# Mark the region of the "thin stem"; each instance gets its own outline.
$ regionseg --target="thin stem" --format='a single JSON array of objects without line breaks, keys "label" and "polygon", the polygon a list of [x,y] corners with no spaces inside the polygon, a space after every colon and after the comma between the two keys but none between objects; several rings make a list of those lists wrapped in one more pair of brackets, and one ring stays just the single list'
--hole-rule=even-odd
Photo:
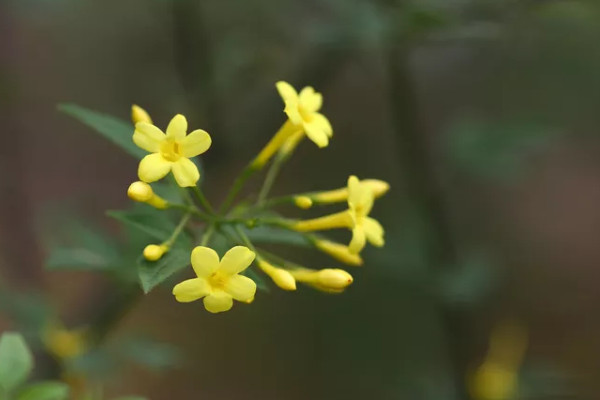
[{"label": "thin stem", "polygon": [[214,210],[212,206],[208,200],[204,195],[202,191],[199,186],[197,186],[197,185],[193,187],[193,190],[200,203],[210,214],[214,214]]},{"label": "thin stem", "polygon": [[236,179],[231,189],[228,193],[226,197],[219,210],[221,212],[227,211],[243,187],[245,183],[256,170],[252,165],[248,165]]},{"label": "thin stem", "polygon": [[276,158],[271,165],[268,171],[264,182],[259,194],[256,205],[260,206],[264,203],[277,177],[285,159],[285,157],[276,157]]},{"label": "thin stem", "polygon": [[246,234],[240,227],[239,225],[236,225],[234,229],[239,236],[247,247],[256,252],[256,249]]},{"label": "thin stem", "polygon": [[179,236],[183,229],[187,224],[191,216],[191,213],[186,213],[182,218],[177,226],[169,238],[165,243],[166,245],[170,247],[176,240],[178,236]]},{"label": "thin stem", "polygon": [[201,211],[197,207],[180,204],[169,203],[168,208],[181,210],[187,213],[195,215],[205,220],[209,221],[213,219],[214,217]]},{"label": "thin stem", "polygon": [[200,244],[201,246],[205,246],[207,245],[215,230],[215,224],[213,223],[209,225],[209,226],[203,235]]}]

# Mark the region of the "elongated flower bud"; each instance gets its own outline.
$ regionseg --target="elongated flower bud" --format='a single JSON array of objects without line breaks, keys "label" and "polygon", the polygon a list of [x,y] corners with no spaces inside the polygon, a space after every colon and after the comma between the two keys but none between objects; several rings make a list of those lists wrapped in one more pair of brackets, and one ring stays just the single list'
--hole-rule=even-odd
[{"label": "elongated flower bud", "polygon": [[138,181],[131,184],[128,189],[127,193],[129,198],[135,201],[139,202],[146,203],[158,209],[164,209],[168,207],[168,202],[157,195],[153,191],[150,185],[142,181]]},{"label": "elongated flower bud", "polygon": [[157,261],[169,250],[168,246],[163,244],[159,245],[154,244],[150,244],[145,247],[143,251],[143,255],[146,260],[151,261]]},{"label": "elongated flower bud", "polygon": [[[295,197],[295,204],[301,208],[310,208],[314,203],[321,204],[325,204],[343,202],[347,201],[349,194],[348,187],[341,188],[327,191],[306,194]],[[371,189],[375,198],[381,197],[389,191],[390,185],[385,181],[374,179],[366,179],[359,181],[370,189]]]},{"label": "elongated flower bud", "polygon": [[254,160],[251,165],[251,168],[255,170],[260,170],[271,158],[286,142],[298,129],[288,119],[282,126],[261,151]]},{"label": "elongated flower bud", "polygon": [[258,265],[273,281],[277,286],[284,290],[292,291],[296,289],[296,281],[292,274],[286,270],[279,268],[275,267],[266,261],[262,259],[258,261]]},{"label": "elongated flower bud", "polygon": [[152,120],[148,113],[142,108],[134,104],[131,109],[131,118],[134,125],[138,123],[139,122],[145,122],[151,124],[152,124]]},{"label": "elongated flower bud", "polygon": [[289,226],[293,229],[300,232],[305,232],[331,229],[352,227],[352,215],[347,211],[337,213],[318,218],[307,220],[298,221]]},{"label": "elongated flower bud", "polygon": [[359,266],[363,264],[363,261],[360,255],[351,253],[349,250],[348,246],[337,243],[328,240],[318,239],[314,241],[314,245],[320,250],[326,253],[336,259],[346,264],[355,266]]},{"label": "elongated flower bud", "polygon": [[346,271],[339,269],[324,269],[320,270],[302,269],[298,269],[289,271],[297,281],[306,283],[320,290],[331,293],[340,293],[353,282],[353,277]]}]

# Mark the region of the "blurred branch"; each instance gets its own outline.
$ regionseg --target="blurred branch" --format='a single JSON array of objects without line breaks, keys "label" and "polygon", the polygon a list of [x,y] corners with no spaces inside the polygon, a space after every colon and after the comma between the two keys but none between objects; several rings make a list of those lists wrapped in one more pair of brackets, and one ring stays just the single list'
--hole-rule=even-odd
[{"label": "blurred branch", "polygon": [[[417,95],[415,85],[412,79],[409,66],[412,44],[402,32],[389,32],[385,49],[385,54],[389,77],[389,91],[397,149],[406,187],[410,210],[418,216],[427,228],[425,238],[425,253],[428,257],[427,264],[432,270],[457,264],[458,259],[457,248],[443,200],[444,196],[433,170],[427,142],[426,133],[420,123]],[[462,316],[452,310],[445,308],[442,317],[446,330],[447,346],[452,365],[457,399],[468,399],[469,397],[464,383],[468,360],[468,355],[465,350],[466,338]]]}]

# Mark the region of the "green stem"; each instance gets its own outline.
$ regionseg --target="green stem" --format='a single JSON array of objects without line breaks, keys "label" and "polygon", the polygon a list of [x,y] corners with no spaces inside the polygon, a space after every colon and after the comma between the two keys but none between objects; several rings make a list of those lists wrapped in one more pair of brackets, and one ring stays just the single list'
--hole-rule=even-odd
[{"label": "green stem", "polygon": [[191,214],[195,215],[207,221],[210,221],[214,219],[214,217],[208,214],[203,212],[196,207],[194,206],[190,206],[182,204],[179,204],[169,203],[168,208],[173,209],[177,209],[185,212]]},{"label": "green stem", "polygon": [[221,212],[227,211],[243,187],[245,183],[256,170],[250,163],[236,179],[231,189],[228,193],[223,203],[219,210]]},{"label": "green stem", "polygon": [[236,225],[235,228],[234,228],[236,232],[240,237],[246,246],[252,250],[256,252],[256,250],[254,246],[246,234],[240,227],[239,225]]},{"label": "green stem", "polygon": [[194,185],[193,190],[201,205],[207,210],[209,214],[214,214],[214,210],[212,206],[208,200],[204,195],[202,191],[199,186],[195,186]]},{"label": "green stem", "polygon": [[278,156],[273,162],[270,167],[265,178],[265,180],[259,194],[256,204],[260,207],[265,201],[278,175],[282,165],[285,160],[285,157],[280,157]]},{"label": "green stem", "polygon": [[205,246],[207,245],[215,230],[215,224],[213,223],[211,223],[203,235],[200,244],[200,246]]},{"label": "green stem", "polygon": [[169,238],[164,244],[170,247],[171,247],[184,228],[187,224],[191,216],[191,213],[186,213],[182,218],[177,226]]}]

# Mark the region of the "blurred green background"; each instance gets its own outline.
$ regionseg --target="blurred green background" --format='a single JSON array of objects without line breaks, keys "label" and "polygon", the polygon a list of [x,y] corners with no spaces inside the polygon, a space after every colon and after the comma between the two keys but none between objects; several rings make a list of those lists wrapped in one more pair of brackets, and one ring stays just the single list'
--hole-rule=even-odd
[{"label": "blurred green background", "polygon": [[[312,85],[325,96],[324,110],[336,133],[329,147],[320,151],[307,140],[284,170],[274,192],[278,194],[342,187],[349,174],[389,181],[393,189],[378,202],[373,215],[386,227],[386,248],[366,250],[364,268],[350,270],[356,281],[343,295],[331,296],[304,288],[295,293],[260,292],[251,306],[240,305],[221,315],[208,315],[199,303],[177,304],[168,285],[141,299],[109,338],[109,343],[139,333],[180,348],[182,364],[159,373],[128,364],[106,383],[106,394],[137,393],[153,400],[210,398],[239,399],[484,399],[467,391],[467,377],[485,360],[493,328],[513,320],[528,333],[527,350],[518,368],[518,399],[594,399],[600,397],[600,320],[598,316],[600,272],[600,112],[600,6],[593,1],[441,0],[402,1],[318,0],[195,1],[189,0],[2,0],[0,8],[0,272],[3,286],[27,299],[42,291],[67,325],[85,324],[95,309],[116,296],[109,280],[87,272],[45,272],[42,267],[52,244],[64,233],[67,217],[121,235],[118,225],[104,215],[105,210],[129,207],[125,189],[136,177],[136,161],[83,125],[56,111],[56,103],[71,102],[127,119],[132,102],[143,106],[161,127],[177,112],[185,113],[192,127],[208,130],[214,145],[204,158],[204,192],[218,204],[237,173],[284,122],[283,106],[273,84],[282,78],[297,87]],[[0,329],[22,329],[13,312],[0,317]],[[299,252],[294,257],[311,266],[328,261]],[[144,245],[132,244],[132,252],[139,253]]]}]

